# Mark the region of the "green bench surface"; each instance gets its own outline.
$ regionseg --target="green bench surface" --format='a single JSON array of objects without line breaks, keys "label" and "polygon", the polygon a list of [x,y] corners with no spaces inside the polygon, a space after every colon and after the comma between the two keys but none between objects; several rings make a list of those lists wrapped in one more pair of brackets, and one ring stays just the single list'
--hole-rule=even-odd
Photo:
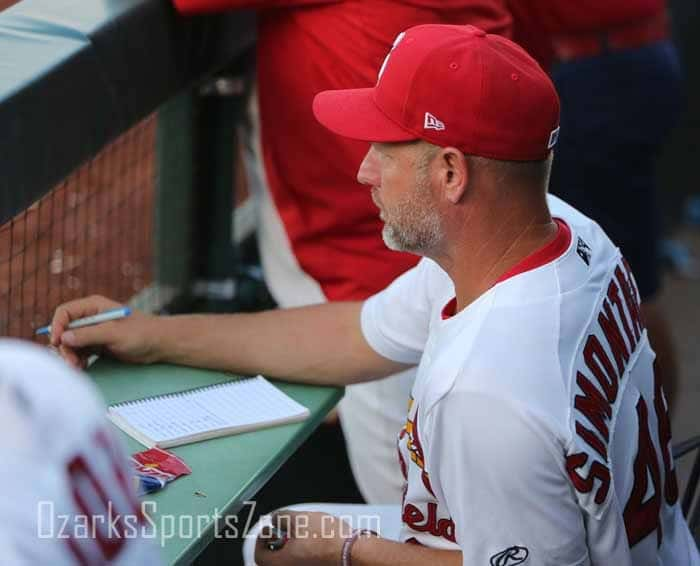
[{"label": "green bench surface", "polygon": [[[189,564],[214,539],[216,527],[220,529],[225,525],[224,519],[214,520],[215,513],[224,515],[237,513],[246,501],[253,500],[256,493],[307,438],[342,397],[343,388],[312,386],[273,381],[283,391],[310,410],[311,415],[306,421],[200,442],[171,449],[191,467],[193,473],[170,484],[162,491],[144,498],[148,502],[147,513],[160,528],[155,540],[162,541],[161,553],[166,564]],[[130,365],[108,360],[100,360],[88,370],[109,404],[180,391],[226,381],[238,376],[226,373],[171,365]],[[147,448],[120,431],[131,454]],[[235,526],[240,532],[245,527],[245,512]],[[187,534],[191,523],[193,536],[179,536]]]}]

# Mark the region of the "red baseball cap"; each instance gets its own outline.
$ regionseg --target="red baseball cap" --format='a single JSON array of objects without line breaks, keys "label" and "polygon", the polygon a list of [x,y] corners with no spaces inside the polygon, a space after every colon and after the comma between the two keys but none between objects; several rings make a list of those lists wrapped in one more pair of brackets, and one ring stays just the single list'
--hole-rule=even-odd
[{"label": "red baseball cap", "polygon": [[453,146],[468,154],[501,160],[530,161],[545,159],[557,141],[559,129],[559,99],[554,86],[546,73],[522,48],[505,38],[487,33],[473,26],[439,25],[419,25],[399,34],[379,73],[377,84],[372,88],[323,91],[314,98],[313,109],[316,118],[328,129],[344,137],[373,142],[394,142],[421,139],[442,147]]}]

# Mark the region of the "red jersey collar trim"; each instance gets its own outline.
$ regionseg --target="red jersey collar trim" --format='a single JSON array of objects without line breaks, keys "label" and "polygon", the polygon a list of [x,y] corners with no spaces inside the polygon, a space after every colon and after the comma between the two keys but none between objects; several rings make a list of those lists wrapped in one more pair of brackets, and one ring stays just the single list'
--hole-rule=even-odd
[{"label": "red jersey collar trim", "polygon": [[442,320],[446,320],[450,318],[456,314],[457,302],[456,297],[454,297],[442,308],[441,316]]},{"label": "red jersey collar trim", "polygon": [[[567,224],[562,220],[558,218],[553,218],[558,226],[558,232],[554,239],[543,247],[535,251],[526,257],[502,275],[494,284],[495,285],[508,279],[525,272],[535,269],[553,261],[565,253],[569,247],[572,239],[571,231]],[[441,316],[443,320],[449,319],[456,314],[457,304],[456,297],[453,297],[445,306],[442,311]]]}]

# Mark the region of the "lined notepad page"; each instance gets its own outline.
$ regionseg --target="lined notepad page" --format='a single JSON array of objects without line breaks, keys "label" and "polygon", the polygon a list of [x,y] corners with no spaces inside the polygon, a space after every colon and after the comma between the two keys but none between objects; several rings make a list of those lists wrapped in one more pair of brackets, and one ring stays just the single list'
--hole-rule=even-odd
[{"label": "lined notepad page", "polygon": [[200,435],[223,429],[248,430],[262,427],[268,424],[292,422],[305,418],[309,413],[306,408],[292,399],[261,376],[218,384],[200,389],[116,405],[109,408],[110,412],[153,441],[159,443]]}]

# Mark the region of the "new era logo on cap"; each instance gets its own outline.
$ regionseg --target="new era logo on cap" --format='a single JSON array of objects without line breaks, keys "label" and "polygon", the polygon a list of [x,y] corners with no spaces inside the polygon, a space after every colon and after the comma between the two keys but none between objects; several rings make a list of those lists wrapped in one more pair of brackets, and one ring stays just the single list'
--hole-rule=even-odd
[{"label": "new era logo on cap", "polygon": [[548,144],[547,149],[551,149],[557,144],[559,137],[560,131],[560,127],[557,127],[556,129],[552,131],[550,135]]},{"label": "new era logo on cap", "polygon": [[440,120],[430,113],[426,111],[424,121],[424,129],[430,129],[434,130],[441,131],[445,130],[445,124]]}]

